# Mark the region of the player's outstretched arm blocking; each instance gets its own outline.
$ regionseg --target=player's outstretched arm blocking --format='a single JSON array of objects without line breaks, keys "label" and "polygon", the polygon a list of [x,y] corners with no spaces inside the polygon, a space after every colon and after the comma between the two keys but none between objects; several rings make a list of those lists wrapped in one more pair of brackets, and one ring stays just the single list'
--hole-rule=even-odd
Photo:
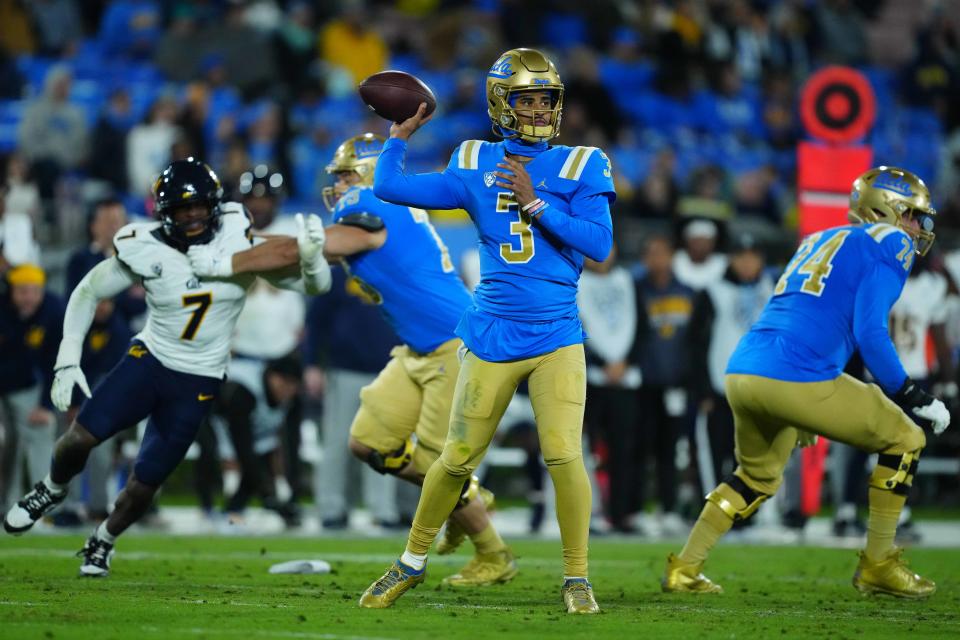
[{"label": "player's outstretched arm blocking", "polygon": [[88,384],[80,368],[80,364],[84,340],[95,315],[96,305],[99,300],[114,297],[134,284],[134,277],[115,256],[96,265],[81,281],[70,296],[64,319],[63,334],[55,366],[55,376],[51,391],[51,398],[55,406],[62,411],[66,411],[70,406],[74,385],[78,385],[87,397],[91,396]]}]

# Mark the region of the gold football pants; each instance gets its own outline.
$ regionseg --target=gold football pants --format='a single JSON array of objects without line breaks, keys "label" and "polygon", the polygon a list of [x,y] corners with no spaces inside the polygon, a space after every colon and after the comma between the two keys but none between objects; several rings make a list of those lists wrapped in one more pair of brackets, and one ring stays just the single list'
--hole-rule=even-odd
[{"label": "gold football pants", "polygon": [[478,466],[492,440],[500,420],[521,381],[527,380],[543,456],[555,487],[557,512],[563,547],[565,576],[587,576],[587,550],[591,504],[590,483],[584,467],[581,448],[581,437],[586,391],[584,348],[579,343],[536,357],[510,362],[487,362],[468,352],[462,362],[454,396],[449,432],[440,458],[427,473],[407,547],[411,553],[425,554],[440,528],[455,506],[464,483]]},{"label": "gold football pants", "polygon": [[396,450],[415,433],[418,445],[413,453],[412,470],[423,475],[439,456],[446,438],[455,386],[460,365],[456,352],[461,343],[460,339],[451,339],[429,354],[418,354],[405,345],[394,347],[391,353],[391,359],[374,381],[360,391],[361,406],[351,426],[351,436],[361,443],[384,454]]},{"label": "gold football pants", "polygon": [[754,375],[730,374],[725,379],[726,394],[735,418],[736,474],[754,491],[772,496],[781,484],[783,470],[797,441],[797,429],[803,429],[872,453],[901,454],[920,450],[926,445],[923,431],[875,385],[863,383],[846,374],[832,380],[806,383],[782,381]]}]

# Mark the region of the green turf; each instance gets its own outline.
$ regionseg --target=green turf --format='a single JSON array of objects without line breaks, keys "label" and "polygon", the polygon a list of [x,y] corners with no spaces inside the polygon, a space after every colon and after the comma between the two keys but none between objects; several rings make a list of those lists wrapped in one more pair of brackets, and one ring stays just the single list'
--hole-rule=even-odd
[{"label": "green turf", "polygon": [[[177,538],[132,535],[122,540],[109,579],[78,579],[78,560],[71,555],[82,543],[82,536],[33,536],[0,539],[0,639],[77,638],[152,640],[162,638],[302,639],[379,638],[498,638],[687,638],[939,638],[960,637],[960,550],[914,550],[909,554],[914,568],[938,581],[939,593],[925,602],[860,597],[848,583],[857,559],[852,551],[799,548],[721,546],[715,551],[707,573],[726,587],[725,595],[698,597],[661,595],[658,580],[668,546],[596,539],[591,548],[592,578],[603,615],[576,618],[563,614],[559,601],[559,541],[518,541],[513,546],[521,558],[521,574],[509,585],[470,591],[438,589],[439,581],[466,560],[467,555],[431,559],[428,582],[404,596],[392,610],[380,611],[359,610],[356,603],[361,592],[402,548],[400,539],[377,540],[262,538]],[[273,562],[306,557],[328,558],[335,567],[335,574],[316,576],[271,576],[265,571]]]}]

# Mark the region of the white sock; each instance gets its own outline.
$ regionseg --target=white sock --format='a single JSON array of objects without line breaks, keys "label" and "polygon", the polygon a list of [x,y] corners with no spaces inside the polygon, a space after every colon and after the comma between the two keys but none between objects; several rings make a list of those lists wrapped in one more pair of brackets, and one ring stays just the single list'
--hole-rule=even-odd
[{"label": "white sock", "polygon": [[400,559],[400,562],[418,572],[424,568],[427,556],[426,554],[422,555],[413,554],[405,550]]},{"label": "white sock", "polygon": [[112,545],[116,543],[116,536],[109,533],[106,526],[107,522],[103,521],[98,527],[95,532],[95,536],[99,539]]},{"label": "white sock", "polygon": [[63,485],[55,483],[51,478],[49,472],[43,480],[44,485],[53,493],[62,493],[67,489],[67,485]]}]

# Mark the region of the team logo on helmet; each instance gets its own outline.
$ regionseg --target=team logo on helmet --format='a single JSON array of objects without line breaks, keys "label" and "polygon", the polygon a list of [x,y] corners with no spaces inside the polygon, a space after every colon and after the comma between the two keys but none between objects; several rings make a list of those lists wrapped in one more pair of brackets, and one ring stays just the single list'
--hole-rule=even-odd
[{"label": "team logo on helmet", "polygon": [[504,55],[492,66],[488,74],[489,76],[502,79],[509,78],[513,73],[510,57],[509,55]]}]

